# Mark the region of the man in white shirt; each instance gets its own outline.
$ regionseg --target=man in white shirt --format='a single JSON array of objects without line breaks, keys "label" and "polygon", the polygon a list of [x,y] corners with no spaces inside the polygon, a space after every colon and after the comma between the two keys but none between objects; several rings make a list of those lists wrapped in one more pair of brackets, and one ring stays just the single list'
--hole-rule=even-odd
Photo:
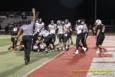
[{"label": "man in white shirt", "polygon": [[59,19],[57,22],[57,31],[59,42],[60,49],[62,46],[63,48],[64,36],[64,25],[63,27],[64,22],[60,21]]},{"label": "man in white shirt", "polygon": [[51,20],[51,22],[48,26],[49,31],[52,38],[53,43],[55,43],[56,38],[56,34],[55,36],[57,27],[56,24],[55,25],[54,20]]},{"label": "man in white shirt", "polygon": [[72,26],[68,19],[65,20],[64,28],[67,33],[68,31],[68,39],[69,37],[68,42],[71,44],[73,44],[72,37]]},{"label": "man in white shirt", "polygon": [[41,30],[43,29],[45,24],[44,23],[41,18],[37,20],[36,20],[34,29],[35,28],[34,30],[33,39],[33,45],[34,45],[36,41]]},{"label": "man in white shirt", "polygon": [[38,33],[43,29],[45,24],[44,23],[41,18],[37,20],[36,19],[35,28],[35,33],[37,33],[38,31]]},{"label": "man in white shirt", "polygon": [[70,40],[71,35],[70,30],[71,32],[71,23],[67,20],[66,19],[63,25],[64,25],[64,47],[67,51],[69,48],[70,42],[69,38]]},{"label": "man in white shirt", "polygon": [[88,29],[84,19],[81,20],[81,24],[83,27],[83,39],[81,41],[83,45],[82,49],[85,51],[89,50],[88,49],[86,42],[88,35]]},{"label": "man in white shirt", "polygon": [[76,43],[76,50],[75,54],[80,54],[79,47],[82,48],[82,44],[81,46],[80,42],[83,38],[83,25],[81,25],[81,20],[78,20],[76,24],[76,25],[75,29],[77,34]]}]

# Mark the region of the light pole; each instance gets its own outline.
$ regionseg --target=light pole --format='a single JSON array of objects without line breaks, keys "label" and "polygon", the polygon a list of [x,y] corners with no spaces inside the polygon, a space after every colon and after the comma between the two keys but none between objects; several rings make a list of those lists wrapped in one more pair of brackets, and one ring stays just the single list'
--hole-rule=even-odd
[{"label": "light pole", "polygon": [[95,0],[94,5],[94,18],[96,21],[97,17],[97,0]]}]

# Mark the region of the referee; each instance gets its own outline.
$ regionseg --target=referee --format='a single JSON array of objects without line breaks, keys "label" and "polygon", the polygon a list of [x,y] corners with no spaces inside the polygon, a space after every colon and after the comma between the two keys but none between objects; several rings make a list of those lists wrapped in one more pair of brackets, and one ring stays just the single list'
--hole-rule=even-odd
[{"label": "referee", "polygon": [[19,31],[17,35],[17,38],[19,38],[21,34],[23,36],[22,39],[22,40],[24,44],[24,55],[25,65],[27,65],[30,61],[30,54],[32,46],[32,38],[34,26],[35,16],[35,10],[36,9],[32,8],[33,19],[31,23],[28,22],[30,21],[24,20],[24,24],[21,26]]}]

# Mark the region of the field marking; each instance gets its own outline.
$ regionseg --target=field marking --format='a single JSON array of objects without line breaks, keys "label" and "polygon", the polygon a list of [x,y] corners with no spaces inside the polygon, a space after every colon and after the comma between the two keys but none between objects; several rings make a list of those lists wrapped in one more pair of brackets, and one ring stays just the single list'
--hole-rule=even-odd
[{"label": "field marking", "polygon": [[57,57],[65,52],[66,51],[63,51],[61,52],[52,58],[46,61],[42,64],[37,67],[32,69],[30,72],[26,73],[23,77],[26,77],[30,74],[43,66],[57,58]]},{"label": "field marking", "polygon": [[[107,52],[103,52],[106,54],[112,54],[113,57],[99,57],[101,58],[97,57],[99,58],[96,57],[94,58],[89,69],[89,71],[92,70],[96,70],[97,71],[102,70],[106,70],[104,71],[110,70],[114,72],[110,75],[108,74],[101,75],[103,74],[94,75],[92,72],[88,72],[86,77],[115,77],[115,36],[106,36],[104,41],[103,46],[107,46],[106,47]],[[97,54],[100,52],[96,51],[96,55]]]},{"label": "field marking", "polygon": [[0,35],[0,39],[6,39],[9,38],[7,39],[11,38],[11,35]]}]

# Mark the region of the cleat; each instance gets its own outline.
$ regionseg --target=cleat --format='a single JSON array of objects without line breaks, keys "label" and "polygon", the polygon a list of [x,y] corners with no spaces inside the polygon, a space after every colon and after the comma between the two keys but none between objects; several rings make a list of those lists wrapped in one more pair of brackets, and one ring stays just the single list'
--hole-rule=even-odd
[{"label": "cleat", "polygon": [[27,59],[25,59],[25,65],[29,65],[27,64],[29,63]]},{"label": "cleat", "polygon": [[87,48],[83,47],[82,48],[84,51],[85,53],[87,50]]},{"label": "cleat", "polygon": [[79,52],[77,49],[75,53],[76,55],[80,53]]},{"label": "cleat", "polygon": [[70,49],[68,48],[64,49],[67,51]]}]

